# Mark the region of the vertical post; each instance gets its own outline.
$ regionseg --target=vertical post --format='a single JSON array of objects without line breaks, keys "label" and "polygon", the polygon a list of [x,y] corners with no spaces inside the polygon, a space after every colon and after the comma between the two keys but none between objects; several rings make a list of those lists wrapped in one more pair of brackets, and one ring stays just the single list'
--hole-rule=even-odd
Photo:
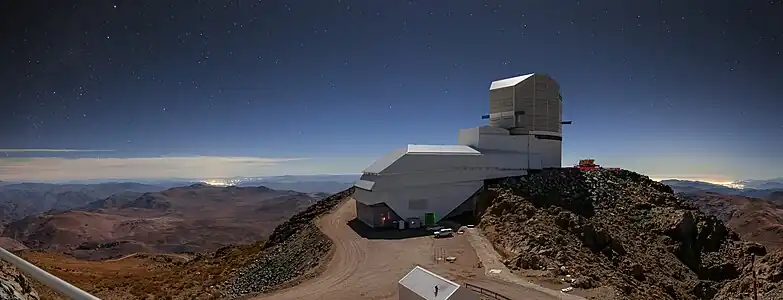
[{"label": "vertical post", "polygon": [[755,254],[751,254],[751,256],[752,264],[751,269],[753,273],[753,282],[754,296],[754,300],[758,300],[758,295],[757,278],[755,268]]},{"label": "vertical post", "polygon": [[529,132],[528,131],[527,152],[527,169],[528,169],[527,173],[530,173],[530,169],[531,171],[532,169],[530,165],[530,155],[531,157],[530,148],[530,143],[531,143],[533,139],[530,138],[531,136]]}]

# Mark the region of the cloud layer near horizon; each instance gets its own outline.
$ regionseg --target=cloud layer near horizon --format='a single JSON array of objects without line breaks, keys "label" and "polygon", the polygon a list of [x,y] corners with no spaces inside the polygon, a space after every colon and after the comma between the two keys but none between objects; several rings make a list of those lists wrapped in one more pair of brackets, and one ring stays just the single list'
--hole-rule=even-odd
[{"label": "cloud layer near horizon", "polygon": [[4,152],[11,153],[35,153],[56,152],[113,152],[116,150],[109,150],[87,149],[0,149],[0,153]]},{"label": "cloud layer near horizon", "polygon": [[290,166],[310,159],[304,158],[276,158],[242,157],[195,156],[191,157],[151,157],[129,158],[70,158],[48,157],[20,158],[0,158],[0,180],[13,181],[48,181],[71,180],[114,179],[195,178],[222,178],[238,176],[256,176],[277,175],[287,170]]}]

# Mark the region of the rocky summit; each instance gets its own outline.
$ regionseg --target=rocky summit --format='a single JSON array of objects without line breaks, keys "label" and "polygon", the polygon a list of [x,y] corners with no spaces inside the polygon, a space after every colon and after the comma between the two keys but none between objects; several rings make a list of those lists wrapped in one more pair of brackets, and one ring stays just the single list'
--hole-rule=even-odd
[{"label": "rocky summit", "polygon": [[620,299],[753,299],[753,271],[755,268],[759,299],[783,299],[783,254],[778,252],[768,253],[765,247],[756,243],[743,241],[718,218],[699,212],[694,206],[676,197],[671,188],[634,172],[622,170],[603,170],[553,169],[488,185],[480,201],[479,225],[505,259],[504,263],[514,271],[536,270],[540,276],[554,279],[569,274],[575,288],[609,287],[615,289]]}]

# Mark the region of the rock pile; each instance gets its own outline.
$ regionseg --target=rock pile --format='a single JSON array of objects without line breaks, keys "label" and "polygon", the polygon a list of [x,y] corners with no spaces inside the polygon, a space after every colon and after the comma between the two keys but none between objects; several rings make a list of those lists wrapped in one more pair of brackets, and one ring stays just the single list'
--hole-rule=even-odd
[{"label": "rock pile", "polygon": [[545,270],[552,278],[572,275],[571,285],[578,288],[612,286],[626,299],[740,299],[752,293],[751,256],[756,254],[760,299],[783,299],[783,255],[767,255],[763,245],[743,241],[715,217],[705,215],[689,204],[677,198],[669,187],[634,172],[606,170],[582,171],[575,169],[554,169],[516,179],[508,179],[487,188],[488,207],[481,213],[480,226],[499,251],[507,258],[505,262],[512,270],[528,269]]},{"label": "rock pile", "polygon": [[[264,245],[263,254],[249,264],[238,270],[234,278],[223,286],[223,297],[232,298],[271,291],[287,283],[317,275],[317,268],[327,256],[332,246],[332,241],[321,232],[314,222],[316,218],[327,213],[352,195],[353,187],[345,191],[333,195],[312,205],[304,211],[297,214],[281,225],[277,226]],[[220,255],[221,251],[216,254]]]},{"label": "rock pile", "polygon": [[36,291],[31,287],[31,283],[27,277],[22,274],[14,267],[10,264],[0,259],[0,299],[17,300],[36,300],[40,299]]}]

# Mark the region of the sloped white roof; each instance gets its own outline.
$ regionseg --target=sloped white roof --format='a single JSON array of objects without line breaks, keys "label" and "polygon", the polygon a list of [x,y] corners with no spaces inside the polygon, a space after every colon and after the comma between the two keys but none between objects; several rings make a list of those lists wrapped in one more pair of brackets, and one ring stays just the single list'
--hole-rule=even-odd
[{"label": "sloped white roof", "polygon": [[[400,284],[411,291],[425,299],[430,300],[438,300],[449,299],[461,285],[444,278],[419,266],[417,266],[412,270],[399,281]],[[438,293],[435,297],[435,286],[438,286]]]},{"label": "sloped white roof", "polygon": [[469,146],[463,145],[417,145],[411,144],[404,148],[398,149],[382,157],[377,160],[363,171],[365,173],[380,173],[405,155],[408,154],[421,154],[444,155],[481,155],[481,152]]},{"label": "sloped white roof", "polygon": [[532,74],[528,74],[500,80],[494,81],[491,83],[490,90],[492,90],[504,88],[512,86],[514,86],[527,79],[535,75],[534,73],[530,73]]},{"label": "sloped white roof", "polygon": [[364,180],[357,180],[355,184],[353,185],[355,186],[368,191],[372,191],[372,189],[375,184],[375,182]]},{"label": "sloped white roof", "polygon": [[418,145],[410,144],[407,148],[407,153],[416,154],[459,154],[478,155],[482,154],[477,150],[472,148],[472,147],[464,145]]},{"label": "sloped white roof", "polygon": [[407,153],[407,148],[403,148],[401,149],[397,149],[393,151],[393,152],[383,156],[377,160],[363,171],[365,173],[380,173],[391,165]]}]

